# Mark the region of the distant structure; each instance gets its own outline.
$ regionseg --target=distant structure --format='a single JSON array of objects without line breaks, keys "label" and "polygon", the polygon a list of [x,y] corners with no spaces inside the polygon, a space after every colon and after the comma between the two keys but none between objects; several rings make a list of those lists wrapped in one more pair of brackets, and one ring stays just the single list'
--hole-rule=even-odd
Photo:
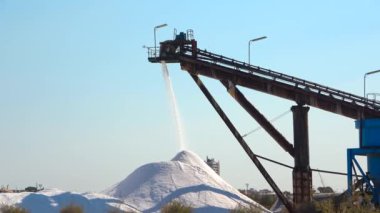
[{"label": "distant structure", "polygon": [[38,192],[44,190],[44,188],[42,184],[37,184],[37,182],[35,187],[33,186],[26,187],[25,189],[10,189],[8,184],[6,187],[2,185],[1,187],[0,185],[0,193],[13,193],[30,192]]},{"label": "distant structure", "polygon": [[212,168],[219,176],[220,174],[220,163],[219,161],[215,161],[214,158],[208,158],[208,155],[205,162],[210,168]]}]

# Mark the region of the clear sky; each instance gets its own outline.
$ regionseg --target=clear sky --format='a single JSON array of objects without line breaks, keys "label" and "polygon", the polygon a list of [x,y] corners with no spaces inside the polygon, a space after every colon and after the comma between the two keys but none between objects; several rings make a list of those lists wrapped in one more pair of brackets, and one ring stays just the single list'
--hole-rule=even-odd
[{"label": "clear sky", "polygon": [[[268,39],[255,43],[252,47],[251,63],[359,95],[363,94],[363,73],[380,68],[379,60],[380,34],[379,1],[372,0],[354,1],[241,1],[233,3],[229,1],[126,1],[120,0],[102,1],[0,0],[0,185],[22,188],[37,182],[49,187],[80,191],[99,191],[123,179],[135,169],[146,163],[171,159],[178,151],[174,122],[171,116],[160,65],[148,63],[146,51],[142,45],[153,46],[153,27],[166,22],[170,26],[157,30],[157,40],[172,39],[174,27],[178,30],[193,29],[200,48],[247,62],[247,44],[250,39],[265,35]],[[205,159],[207,155],[221,161],[221,176],[237,188],[244,188],[246,183],[255,188],[270,188],[264,180],[229,131],[186,72],[181,71],[178,64],[171,64],[169,68],[186,132],[187,146]],[[353,120],[312,108],[309,112],[311,167],[345,172],[346,167],[346,148],[358,146],[358,136]],[[226,93],[224,88],[215,80],[202,78],[214,95],[243,134],[258,126],[245,111]],[[263,131],[259,131],[247,137],[247,141],[256,153],[290,164],[293,160]],[[295,103],[252,91],[243,89],[244,93],[269,119],[289,109]],[[267,163],[263,163],[283,190],[291,190],[291,171]],[[274,124],[289,140],[293,141],[291,113]],[[346,186],[345,178],[322,174],[325,184],[341,190]],[[380,75],[368,78],[367,92],[380,92]],[[317,173],[313,177],[315,187],[322,185]]]}]

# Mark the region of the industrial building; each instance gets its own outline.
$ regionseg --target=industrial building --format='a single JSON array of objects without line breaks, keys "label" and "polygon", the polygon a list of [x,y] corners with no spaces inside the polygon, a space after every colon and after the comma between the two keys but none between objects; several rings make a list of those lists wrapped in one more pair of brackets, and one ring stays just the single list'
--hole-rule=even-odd
[{"label": "industrial building", "polygon": [[208,158],[208,157],[207,155],[205,163],[211,168],[219,175],[220,175],[220,162],[215,160],[214,158]]}]

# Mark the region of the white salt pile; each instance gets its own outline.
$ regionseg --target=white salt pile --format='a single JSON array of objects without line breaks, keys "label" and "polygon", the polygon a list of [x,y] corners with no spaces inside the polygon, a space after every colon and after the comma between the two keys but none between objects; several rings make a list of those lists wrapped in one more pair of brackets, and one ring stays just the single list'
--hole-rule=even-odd
[{"label": "white salt pile", "polygon": [[161,207],[174,200],[182,202],[192,207],[195,212],[228,212],[240,205],[246,206],[250,205],[256,207],[263,212],[271,212],[242,194],[227,183],[218,175],[198,156],[194,153],[189,151],[180,151],[171,161],[146,164],[137,169],[124,180],[105,191],[107,195],[91,193],[79,193],[63,191],[56,189],[45,190],[35,193],[26,192],[20,193],[0,193],[0,204],[7,205],[17,205],[27,209],[30,212],[45,212],[58,213],[62,208],[72,204],[82,207],[84,212],[99,213],[115,211],[120,212],[159,212]]},{"label": "white salt pile", "polygon": [[146,164],[137,169],[125,179],[105,191],[104,193],[122,200],[126,203],[132,205],[137,209],[144,212],[157,212],[166,204],[174,200],[179,201],[191,206],[197,212],[229,212],[229,210],[235,208],[239,205],[253,205],[265,212],[270,212],[263,207],[242,194],[237,190],[227,183],[219,176],[198,156],[194,153],[189,151],[180,151],[171,161]]},{"label": "white salt pile", "polygon": [[118,199],[110,197],[110,196],[92,193],[83,193],[83,194],[72,192],[63,191],[56,189],[48,189],[50,190],[45,190],[35,193],[26,192],[20,193],[0,193],[0,205],[16,205],[24,208],[33,213],[59,213],[61,209],[70,205],[74,205],[82,207],[84,212],[99,213],[109,212],[113,211],[120,212],[138,212],[137,210]]}]

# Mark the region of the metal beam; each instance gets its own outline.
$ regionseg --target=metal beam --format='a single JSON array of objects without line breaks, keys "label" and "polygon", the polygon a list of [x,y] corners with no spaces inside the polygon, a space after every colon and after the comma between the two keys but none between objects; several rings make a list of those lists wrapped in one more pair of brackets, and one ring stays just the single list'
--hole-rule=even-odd
[{"label": "metal beam", "polygon": [[281,147],[293,157],[294,157],[294,149],[292,144],[288,142],[284,136],[266,119],[264,115],[261,114],[253,104],[251,104],[235,85],[230,81],[224,81],[224,80],[220,82],[226,87],[226,88],[229,94],[248,112],[263,128]]},{"label": "metal beam", "polygon": [[244,150],[261,173],[277,195],[281,201],[285,206],[288,210],[289,212],[293,212],[293,207],[291,202],[287,200],[287,199],[284,195],[271,177],[266,170],[252,151],[243,138],[224,112],[216,101],[199,78],[195,75],[190,74],[193,79],[216,111],[225,123],[237,140]]},{"label": "metal beam", "polygon": [[[317,93],[308,91],[308,88],[300,88],[297,84],[293,85],[282,83],[282,81],[278,81],[258,75],[255,75],[224,66],[214,63],[207,62],[194,58],[179,56],[179,60],[181,64],[181,68],[192,74],[197,74],[212,78],[219,80],[231,80],[234,84],[262,92],[279,97],[294,101],[300,104],[305,104],[311,106],[330,112],[345,116],[353,119],[357,119],[364,115],[364,117],[380,117],[380,112],[354,103],[355,101],[350,102],[343,99],[336,99],[331,95],[325,95],[324,92]],[[194,65],[197,69],[195,70],[191,70]]]}]

